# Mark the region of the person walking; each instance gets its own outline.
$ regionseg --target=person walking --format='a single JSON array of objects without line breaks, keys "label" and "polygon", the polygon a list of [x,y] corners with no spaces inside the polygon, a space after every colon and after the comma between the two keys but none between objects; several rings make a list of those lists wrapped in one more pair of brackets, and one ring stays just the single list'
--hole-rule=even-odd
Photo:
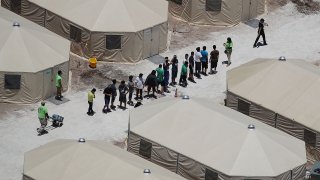
[{"label": "person walking", "polygon": [[134,87],[133,76],[131,75],[130,74],[128,83],[129,95],[129,101],[126,103],[128,104],[132,106],[133,106],[132,96],[134,91],[135,85]]},{"label": "person walking", "polygon": [[47,106],[46,108],[45,103],[43,100],[41,103],[41,105],[38,109],[38,118],[39,120],[41,125],[39,129],[38,127],[37,130],[39,136],[46,133],[48,132],[45,130],[46,125],[47,127],[47,122],[49,118]]},{"label": "person walking", "polygon": [[138,99],[142,100],[143,99],[142,92],[143,94],[144,82],[143,75],[141,72],[137,78],[136,76],[135,83],[136,91],[136,95],[135,99],[138,100]]},{"label": "person walking", "polygon": [[[119,100],[120,104],[119,107],[124,110],[126,109],[126,100],[127,102],[126,96],[128,92],[129,89],[128,89],[127,85],[126,85],[124,80],[122,80],[118,88],[119,92]],[[122,103],[124,103],[124,107],[123,108]]]},{"label": "person walking", "polygon": [[62,72],[60,69],[56,75],[55,79],[56,91],[56,95],[55,99],[61,101],[62,101],[61,97],[62,99]]},{"label": "person walking", "polygon": [[95,112],[93,110],[93,99],[95,98],[95,94],[96,90],[94,87],[92,90],[88,92],[88,102],[89,106],[87,114],[91,116],[94,115]]},{"label": "person walking", "polygon": [[202,56],[200,60],[201,60],[202,67],[201,72],[203,75],[207,76],[208,62],[208,53],[206,49],[206,46],[203,46],[203,48],[200,53],[201,53]]},{"label": "person walking", "polygon": [[210,61],[211,65],[210,68],[210,72],[208,73],[213,74],[215,74],[217,71],[216,70],[218,62],[219,56],[219,52],[220,51],[216,50],[216,45],[213,45],[213,49],[210,53]]},{"label": "person walking", "polygon": [[227,66],[229,66],[231,63],[231,57],[233,45],[233,43],[230,37],[229,38],[228,36],[227,41],[228,42],[224,43],[223,44],[225,48],[225,51],[224,51],[227,56],[228,60]]},{"label": "person walking", "polygon": [[178,72],[178,60],[176,55],[174,55],[172,60],[171,61],[172,67],[171,71],[172,69],[171,77],[171,81],[170,85],[173,86],[175,86],[177,84],[175,80],[177,76]]},{"label": "person walking", "polygon": [[102,111],[104,112],[102,113],[106,113],[111,112],[111,109],[109,107],[110,101],[112,94],[112,90],[111,85],[109,85],[104,89],[103,94],[105,95],[104,98],[105,104]]},{"label": "person walking", "polygon": [[261,20],[260,18],[258,30],[258,34],[253,46],[253,48],[257,47],[257,44],[259,40],[260,36],[262,36],[264,44],[262,45],[267,45],[265,35],[264,29],[264,25],[268,26],[268,24],[264,23],[264,19],[262,18]]},{"label": "person walking", "polygon": [[116,107],[114,104],[115,99],[116,99],[117,94],[116,81],[117,83],[116,79],[113,79],[112,82],[111,87],[112,91],[111,102],[111,107],[110,105],[111,109],[115,109]]},{"label": "person walking", "polygon": [[[159,64],[158,68],[156,69],[157,79],[157,93],[162,94],[164,93],[164,71],[162,67],[162,64]],[[159,85],[161,86],[161,90],[159,90]]]},{"label": "person walking", "polygon": [[197,47],[196,50],[196,52],[194,56],[195,62],[195,74],[198,79],[201,79],[201,74],[200,76],[201,70],[201,60],[200,60],[202,57],[200,50],[200,47]]},{"label": "person walking", "polygon": [[183,65],[182,66],[181,72],[180,77],[181,75],[180,79],[181,77],[181,82],[178,84],[181,85],[183,87],[187,87],[188,83],[187,82],[187,73],[188,65],[188,61],[185,61]]},{"label": "person walking", "polygon": [[[151,70],[153,71],[148,75],[146,79],[145,84],[147,87],[147,95],[144,97],[152,97],[156,99],[157,99],[157,96],[155,94],[157,83],[156,71],[155,70]],[[151,96],[149,95],[151,88],[152,90],[152,94]]]}]

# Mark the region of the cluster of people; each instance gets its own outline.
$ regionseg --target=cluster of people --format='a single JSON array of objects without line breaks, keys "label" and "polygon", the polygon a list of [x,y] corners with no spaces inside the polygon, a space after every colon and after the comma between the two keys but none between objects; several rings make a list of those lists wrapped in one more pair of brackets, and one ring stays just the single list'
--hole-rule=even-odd
[{"label": "cluster of people", "polygon": [[[119,108],[124,110],[127,109],[127,104],[136,107],[140,105],[143,98],[152,98],[157,99],[157,94],[165,96],[165,93],[169,93],[170,86],[175,87],[177,84],[183,87],[187,87],[189,81],[196,84],[195,77],[201,79],[202,75],[206,76],[217,73],[217,67],[219,59],[219,52],[217,48],[214,44],[210,53],[208,53],[206,46],[201,47],[197,47],[195,53],[193,50],[190,54],[185,54],[185,59],[182,65],[179,79],[177,82],[178,72],[178,68],[179,60],[175,54],[171,60],[166,56],[163,64],[159,64],[157,68],[151,71],[145,79],[141,73],[135,78],[131,75],[126,83],[123,79],[118,87],[116,86],[117,82],[114,78],[111,83],[103,91],[105,103],[102,111],[105,113],[109,113],[116,108],[114,102],[119,93]],[[231,65],[232,42],[230,36],[224,44],[225,48],[225,53],[228,59],[227,66]],[[88,94],[88,102],[89,106],[87,114],[92,115],[95,113],[92,108],[96,90],[94,87]],[[143,90],[146,86],[147,94],[143,96]],[[135,91],[135,99],[138,103],[133,103],[133,95]],[[171,81],[169,84],[170,78],[171,75]],[[171,67],[171,73],[170,70],[170,65]]]}]

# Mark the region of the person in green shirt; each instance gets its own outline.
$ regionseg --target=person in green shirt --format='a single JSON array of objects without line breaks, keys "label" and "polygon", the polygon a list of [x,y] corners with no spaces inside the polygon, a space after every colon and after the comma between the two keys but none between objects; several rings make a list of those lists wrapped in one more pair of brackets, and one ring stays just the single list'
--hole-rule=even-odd
[{"label": "person in green shirt", "polygon": [[182,66],[180,77],[180,80],[179,85],[180,85],[184,87],[186,87],[188,83],[187,82],[187,73],[188,61],[187,62],[186,60]]},{"label": "person in green shirt", "polygon": [[41,105],[38,109],[38,118],[40,122],[41,125],[40,128],[37,129],[38,135],[42,135],[43,134],[48,132],[45,129],[46,125],[47,127],[47,122],[49,118],[47,106],[46,108],[45,103],[43,100],[41,103]]},{"label": "person in green shirt", "polygon": [[56,76],[55,82],[56,88],[57,90],[55,99],[60,100],[61,102],[62,94],[62,72],[63,71],[59,70]]},{"label": "person in green shirt", "polygon": [[227,40],[227,42],[223,44],[225,47],[225,51],[224,51],[227,56],[228,60],[228,62],[227,66],[229,66],[231,63],[231,55],[232,53],[233,43],[230,37],[228,37]]},{"label": "person in green shirt", "polygon": [[87,114],[91,116],[94,115],[95,112],[94,112],[92,108],[93,106],[93,99],[95,98],[95,94],[96,90],[94,87],[92,90],[88,92],[88,102],[89,106]]},{"label": "person in green shirt", "polygon": [[[162,67],[162,64],[159,64],[158,68],[156,69],[157,77],[157,92],[161,94],[163,94],[164,90],[164,71]],[[161,89],[159,92],[159,85],[161,85]]]}]

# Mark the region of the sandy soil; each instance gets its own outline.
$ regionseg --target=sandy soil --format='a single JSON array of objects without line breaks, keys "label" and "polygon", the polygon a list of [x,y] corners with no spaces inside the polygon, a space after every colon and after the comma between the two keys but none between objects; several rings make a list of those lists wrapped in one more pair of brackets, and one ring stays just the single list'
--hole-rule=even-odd
[{"label": "sandy soil", "polygon": [[[59,138],[70,139],[77,139],[82,136],[88,139],[104,140],[115,143],[123,148],[128,124],[129,111],[118,110],[108,114],[102,114],[101,110],[104,104],[103,99],[102,89],[111,79],[115,78],[119,80],[126,79],[129,74],[136,75],[141,72],[147,75],[151,70],[156,68],[159,61],[145,60],[133,65],[98,62],[98,69],[89,69],[87,63],[77,56],[73,56],[71,61],[72,75],[72,86],[68,92],[63,95],[72,101],[58,106],[48,102],[49,114],[57,113],[65,117],[64,126],[52,130],[46,135],[38,137],[35,131],[39,124],[35,110],[39,104],[34,104],[20,107],[4,104],[0,104],[0,180],[12,180],[21,179],[24,153],[48,142]],[[298,12],[296,4],[290,3],[286,4],[285,0],[274,3],[269,3],[272,10],[254,20],[229,28],[218,28],[198,26],[192,26],[192,30],[187,33],[170,33],[171,45],[167,52],[160,54],[171,58],[175,53],[181,62],[185,54],[195,50],[195,47],[206,45],[210,51],[213,44],[217,45],[218,50],[223,51],[223,44],[227,37],[232,37],[234,44],[234,50],[232,56],[232,65],[228,67],[223,66],[219,63],[218,74],[205,77],[194,84],[189,84],[188,88],[178,88],[180,94],[187,94],[191,96],[210,98],[214,101],[222,104],[225,97],[226,83],[226,71],[256,58],[277,58],[282,55],[289,58],[304,59],[312,63],[320,63],[320,20],[320,15],[315,13],[307,14]],[[256,27],[257,19],[264,17],[269,25],[266,29],[267,40],[269,45],[253,49],[252,45],[256,35]],[[91,117],[86,116],[87,106],[87,93],[93,86],[98,88],[94,105],[94,109],[97,113]],[[227,59],[221,53],[220,62]],[[144,100],[143,104],[147,104],[152,99]],[[173,93],[167,95],[173,96]]]}]

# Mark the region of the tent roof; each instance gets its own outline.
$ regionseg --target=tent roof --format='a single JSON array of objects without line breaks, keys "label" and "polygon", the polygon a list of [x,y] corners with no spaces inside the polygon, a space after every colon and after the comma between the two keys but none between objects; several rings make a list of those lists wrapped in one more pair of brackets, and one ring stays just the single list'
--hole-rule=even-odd
[{"label": "tent roof", "polygon": [[297,60],[291,59],[284,61],[280,61],[272,59],[257,59],[229,71],[227,76],[228,90],[246,99],[278,113],[297,122],[317,131],[320,131],[320,115],[319,111],[320,107],[320,98],[319,94],[320,90],[320,69],[316,66],[302,60]]},{"label": "tent roof", "polygon": [[[68,61],[69,59],[70,42],[42,27],[19,16],[3,8],[0,8],[0,25],[1,29],[0,34],[0,71],[9,72],[38,72],[62,63]],[[13,22],[18,22],[21,27],[13,27]]]},{"label": "tent roof", "polygon": [[168,1],[159,0],[110,0],[54,0],[56,1],[48,0],[29,0],[32,2],[56,14],[92,31],[107,32],[135,32],[166,22],[168,18]]},{"label": "tent roof", "polygon": [[[306,154],[304,142],[285,133],[260,122],[233,110],[214,103],[206,99],[192,98],[189,100],[183,100],[179,98],[163,98],[158,101],[130,111],[130,131],[191,158],[214,169],[231,176],[243,176],[250,177],[263,176],[274,177],[306,163]],[[248,130],[248,124],[255,124],[256,130]]]},{"label": "tent roof", "polygon": [[[118,180],[128,179],[163,180],[182,180],[183,178],[161,167],[123,150],[117,147],[102,141],[87,141],[84,143],[79,143],[75,140],[57,140],[25,153],[24,166],[24,170],[23,174],[33,179],[50,180],[69,180],[73,179],[82,180],[103,180],[107,179]],[[151,169],[151,175],[146,175],[143,173],[144,169]]]}]

